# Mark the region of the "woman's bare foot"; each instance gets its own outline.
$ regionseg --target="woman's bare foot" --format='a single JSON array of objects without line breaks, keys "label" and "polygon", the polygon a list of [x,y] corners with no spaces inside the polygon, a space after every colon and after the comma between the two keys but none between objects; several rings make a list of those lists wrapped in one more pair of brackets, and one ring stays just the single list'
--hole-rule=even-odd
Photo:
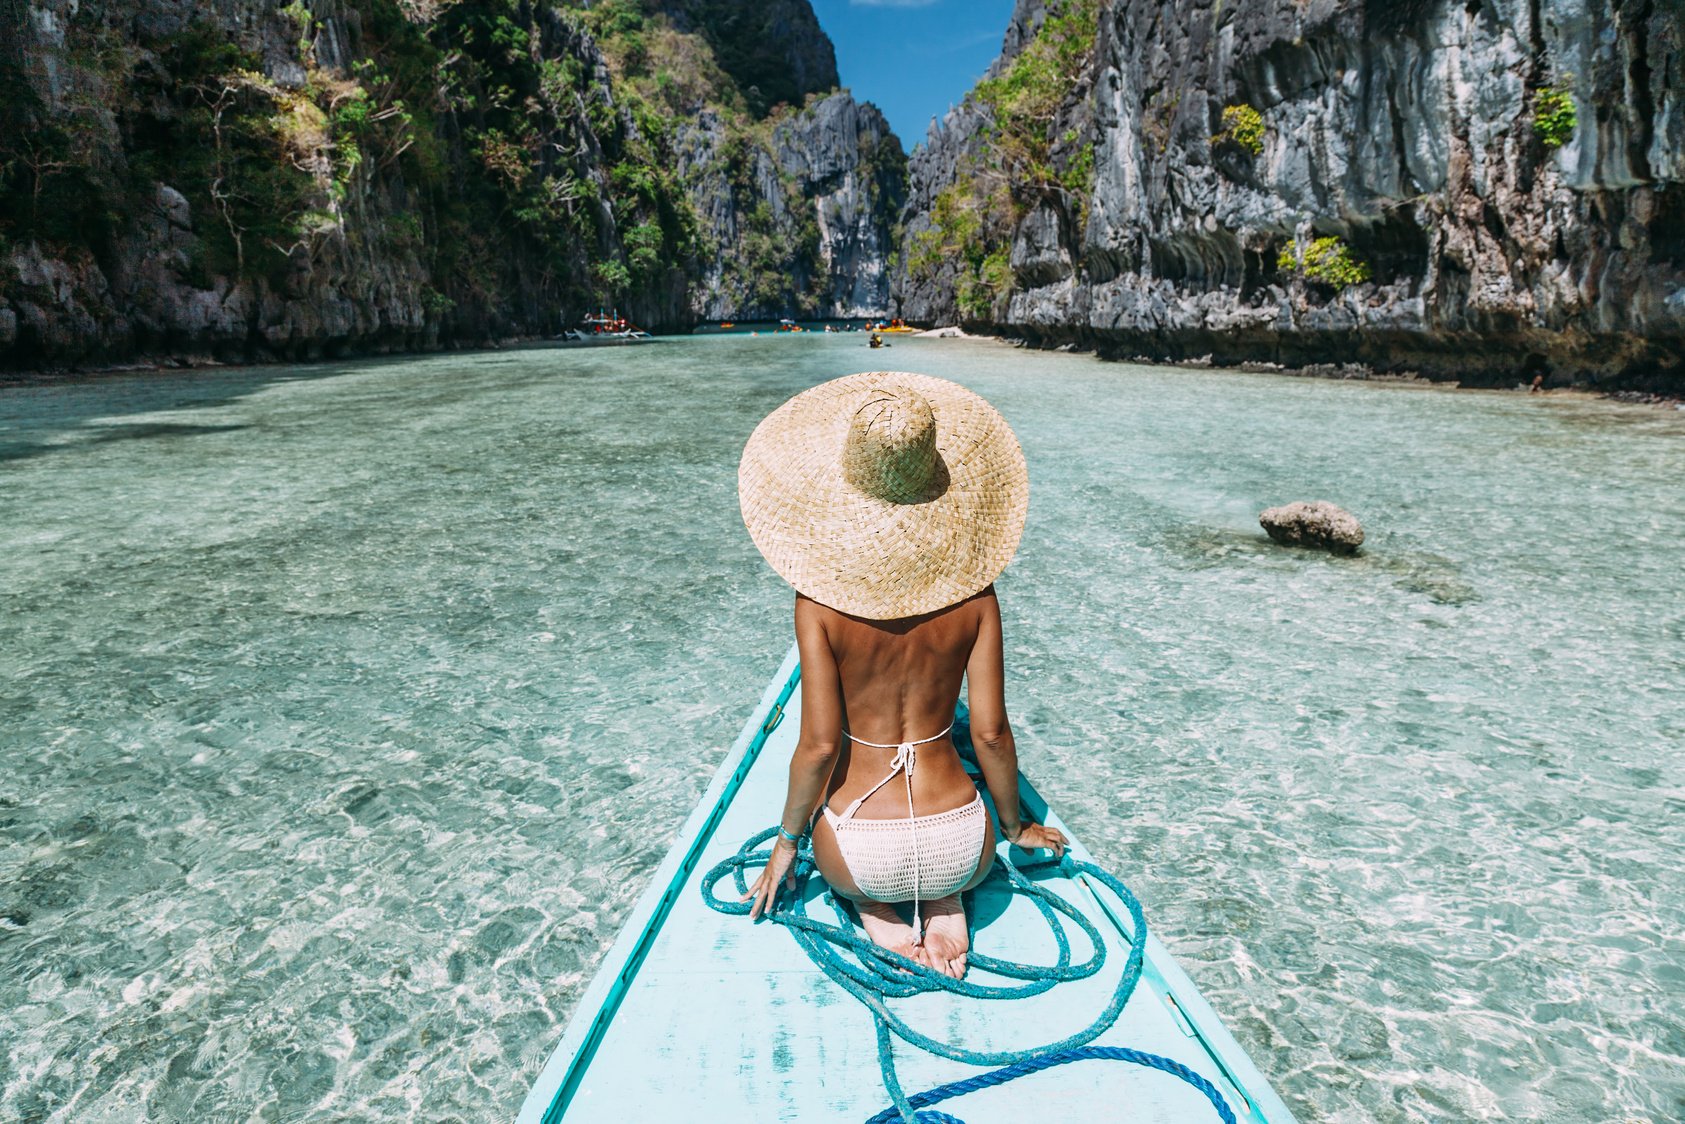
[{"label": "woman's bare foot", "polygon": [[969,941],[966,921],[960,896],[957,894],[923,904],[922,909],[925,919],[925,929],[921,961],[936,970],[957,979],[963,978],[966,972]]},{"label": "woman's bare foot", "polygon": [[913,960],[917,951],[914,944],[915,934],[912,925],[901,918],[892,904],[873,901],[858,901],[854,903],[859,914],[862,925],[870,939],[879,946]]}]

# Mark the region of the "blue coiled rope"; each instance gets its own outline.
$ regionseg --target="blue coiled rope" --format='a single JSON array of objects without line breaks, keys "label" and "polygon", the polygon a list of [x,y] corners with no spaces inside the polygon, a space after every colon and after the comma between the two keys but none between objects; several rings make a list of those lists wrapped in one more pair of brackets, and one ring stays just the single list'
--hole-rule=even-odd
[{"label": "blue coiled rope", "polygon": [[[1092,1059],[1123,1061],[1157,1069],[1186,1081],[1210,1101],[1223,1124],[1235,1124],[1235,1116],[1218,1090],[1206,1079],[1175,1060],[1127,1048],[1087,1046],[1114,1023],[1131,996],[1143,970],[1146,924],[1139,902],[1121,880],[1093,864],[1064,857],[1055,864],[1069,879],[1085,873],[1114,892],[1130,914],[1133,931],[1127,963],[1106,1009],[1086,1029],[1047,1046],[1025,1050],[977,1051],[934,1039],[911,1027],[884,1002],[938,989],[982,999],[1015,999],[1041,994],[1059,983],[1094,976],[1105,963],[1105,945],[1097,928],[1078,908],[1030,879],[1005,854],[990,878],[1003,869],[1012,886],[1029,897],[1048,923],[1059,951],[1054,965],[1030,965],[994,958],[972,947],[967,957],[971,967],[1020,984],[992,985],[953,979],[875,944],[860,934],[842,904],[832,894],[825,895],[839,918],[835,925],[806,914],[805,879],[816,869],[810,845],[804,842],[795,861],[797,891],[765,916],[786,928],[815,964],[838,985],[861,1001],[873,1015],[882,1078],[893,1104],[871,1118],[868,1124],[964,1124],[956,1117],[926,1108],[936,1103],[1063,1064]],[[893,1036],[934,1054],[960,1062],[1004,1067],[909,1096],[901,1089],[893,1059]],[[748,891],[747,869],[764,867],[772,852],[758,849],[778,832],[772,827],[749,838],[734,855],[712,868],[700,883],[707,905],[721,913],[747,915],[751,904],[717,897],[713,888],[730,875],[740,895]],[[1055,913],[1068,917],[1085,933],[1094,954],[1073,965],[1069,939]]]}]

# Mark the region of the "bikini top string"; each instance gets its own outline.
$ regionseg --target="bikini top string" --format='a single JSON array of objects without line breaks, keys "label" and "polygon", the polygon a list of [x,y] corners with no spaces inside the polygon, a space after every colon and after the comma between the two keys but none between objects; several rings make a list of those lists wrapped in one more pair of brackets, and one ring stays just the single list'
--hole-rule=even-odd
[{"label": "bikini top string", "polygon": [[898,772],[902,772],[905,780],[908,806],[908,826],[912,841],[914,872],[914,910],[913,927],[916,945],[922,945],[923,934],[921,921],[920,876],[921,857],[919,852],[911,780],[916,760],[916,746],[940,740],[950,733],[954,725],[951,721],[949,726],[936,735],[927,738],[893,744],[875,743],[861,739],[844,730],[844,734],[850,741],[880,749],[893,749],[897,751],[890,771],[877,785],[850,804],[841,819],[850,820],[863,802],[890,781]]}]

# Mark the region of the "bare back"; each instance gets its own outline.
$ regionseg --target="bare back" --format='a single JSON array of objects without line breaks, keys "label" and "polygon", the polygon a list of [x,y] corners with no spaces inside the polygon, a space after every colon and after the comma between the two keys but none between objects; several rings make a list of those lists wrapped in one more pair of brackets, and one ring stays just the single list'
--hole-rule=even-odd
[{"label": "bare back", "polygon": [[[797,607],[797,638],[808,632],[804,651],[804,732],[810,712],[821,727],[819,736],[848,734],[885,745],[930,738],[948,728],[966,673],[987,622],[999,618],[992,588],[964,602],[921,617],[882,621],[852,617],[801,597]],[[913,796],[919,815],[935,814],[963,806],[973,798],[976,788],[964,771],[949,736],[918,747],[918,766],[913,779]],[[832,808],[840,808],[878,783],[890,769],[894,751],[871,747],[843,736],[837,761],[825,791]],[[906,790],[899,784],[881,790],[864,802],[858,814],[863,818],[906,817]],[[815,672],[814,701],[825,703],[811,712],[808,670]],[[821,637],[829,662],[813,650]]]}]

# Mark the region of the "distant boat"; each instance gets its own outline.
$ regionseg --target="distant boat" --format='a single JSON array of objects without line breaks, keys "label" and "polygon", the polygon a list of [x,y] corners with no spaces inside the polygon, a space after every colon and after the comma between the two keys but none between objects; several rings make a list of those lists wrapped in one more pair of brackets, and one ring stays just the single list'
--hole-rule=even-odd
[{"label": "distant boat", "polygon": [[779,332],[802,332],[806,330],[799,325],[793,320],[788,318],[781,318],[777,330]]},{"label": "distant boat", "polygon": [[621,316],[617,308],[607,314],[600,308],[595,315],[584,316],[580,328],[564,330],[556,339],[560,342],[577,346],[606,346],[639,343],[653,341],[653,335],[638,328],[627,319]]},{"label": "distant boat", "polygon": [[721,322],[719,326],[722,329],[730,329],[735,327],[735,322]]},{"label": "distant boat", "polygon": [[[757,832],[764,837],[782,800],[800,723],[799,664],[793,647],[574,1008],[571,1020],[528,1094],[515,1124],[563,1124],[602,1121],[864,1121],[886,1105],[872,1017],[820,971],[787,928],[713,911],[702,899],[703,875]],[[1131,952],[1140,957],[1140,981],[1114,1022],[1091,1040],[1097,1048],[1159,1055],[1208,1083],[1209,1095],[1165,1073],[1093,1059],[994,1089],[977,1106],[956,1105],[963,1118],[991,1120],[1037,1118],[1037,1108],[1056,1102],[1061,1120],[1119,1120],[1121,1104],[1139,1124],[1204,1124],[1220,1120],[1214,1101],[1221,1100],[1240,1124],[1293,1124],[1293,1116],[1163,945],[1149,932],[1144,942],[1117,896],[1092,875],[1064,869],[1033,875],[1085,917],[1120,965]],[[1045,998],[986,1003],[940,991],[897,1002],[896,1012],[941,1038],[978,1047],[1023,1047],[1025,1035],[1001,1034],[1001,1027],[1030,1018],[1029,1038],[1070,1033],[1103,1011],[1121,967],[1107,967],[1106,974],[1062,985]],[[1053,959],[1048,924],[1029,897],[993,876],[973,893],[977,952],[1037,963]],[[901,1082],[909,1092],[978,1073],[978,1066],[946,1060],[897,1042],[895,1056]],[[984,789],[962,704],[953,738],[968,774]],[[1069,830],[1022,777],[1019,800],[1035,820]],[[825,920],[824,887],[815,876],[806,883],[812,916]],[[1088,955],[1085,937],[1075,935],[1067,962]],[[1092,856],[1072,837],[1071,857],[1092,863]],[[1030,856],[1003,843],[998,847],[1024,865]],[[1008,983],[980,970],[974,982]],[[735,898],[729,878],[714,888]],[[570,981],[550,985],[558,993],[577,986]]]}]

